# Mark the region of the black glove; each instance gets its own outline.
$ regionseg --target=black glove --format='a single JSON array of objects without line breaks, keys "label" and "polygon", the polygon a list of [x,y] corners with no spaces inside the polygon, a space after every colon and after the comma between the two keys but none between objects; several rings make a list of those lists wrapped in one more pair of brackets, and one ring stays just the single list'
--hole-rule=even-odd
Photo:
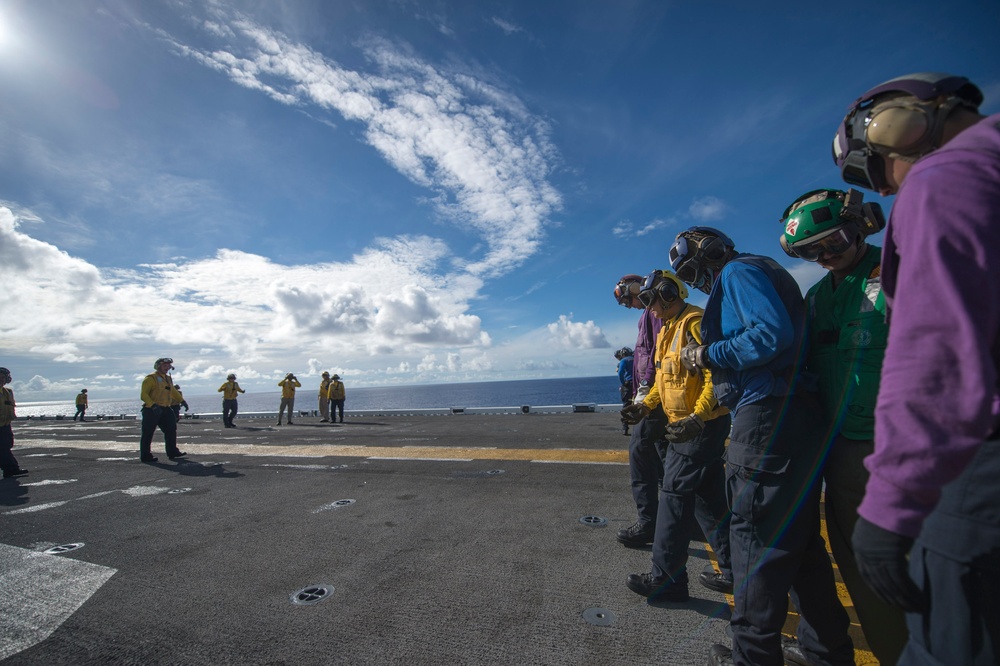
[{"label": "black glove", "polygon": [[704,421],[696,415],[692,414],[689,416],[669,424],[666,428],[664,437],[671,442],[685,442],[693,440],[701,434],[705,426]]},{"label": "black glove", "polygon": [[908,555],[912,547],[914,539],[891,532],[875,525],[859,516],[852,537],[852,545],[859,572],[872,591],[885,603],[908,612],[920,612],[924,605],[922,594],[908,574]]},{"label": "black glove", "polygon": [[699,345],[692,341],[688,345],[681,349],[681,362],[687,370],[694,373],[699,371],[699,369],[706,369],[710,367],[709,360],[707,356],[707,345]]},{"label": "black glove", "polygon": [[182,401],[181,405],[184,407],[185,412],[187,412],[189,411],[189,407],[186,401]]},{"label": "black glove", "polygon": [[652,410],[643,403],[636,403],[621,410],[620,413],[623,420],[630,425],[638,424],[642,419],[649,415]]}]

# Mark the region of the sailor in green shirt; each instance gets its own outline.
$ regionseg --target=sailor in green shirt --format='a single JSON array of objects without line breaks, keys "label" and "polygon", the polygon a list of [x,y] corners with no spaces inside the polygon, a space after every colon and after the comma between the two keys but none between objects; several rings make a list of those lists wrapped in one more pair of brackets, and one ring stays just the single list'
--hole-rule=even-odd
[{"label": "sailor in green shirt", "polygon": [[[817,263],[829,272],[808,291],[806,300],[809,316],[808,369],[819,376],[819,392],[827,422],[816,434],[832,441],[823,469],[825,488],[825,512],[831,549],[855,607],[868,644],[881,664],[895,664],[908,637],[903,612],[879,601],[859,575],[850,541],[869,474],[862,461],[874,451],[874,412],[888,333],[880,276],[881,248],[866,243],[866,237],[881,230],[886,225],[879,204],[863,203],[860,191],[816,190],[800,196],[781,216],[786,229],[780,240],[786,254]],[[797,644],[784,645],[787,662],[791,651],[801,650]]]}]

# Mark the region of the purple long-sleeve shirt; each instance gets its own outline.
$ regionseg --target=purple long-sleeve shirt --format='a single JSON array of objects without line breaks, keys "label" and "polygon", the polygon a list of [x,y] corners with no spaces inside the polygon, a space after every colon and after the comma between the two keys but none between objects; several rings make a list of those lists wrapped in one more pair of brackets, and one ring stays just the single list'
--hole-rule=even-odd
[{"label": "purple long-sleeve shirt", "polygon": [[1000,116],[990,116],[959,134],[944,146],[916,162],[900,187],[890,217],[882,258],[882,283],[889,312],[889,334],[875,416],[875,452],[864,461],[871,475],[859,513],[870,522],[896,533],[915,537],[940,498],[942,487],[960,475],[984,440],[995,434],[1000,423],[1000,396],[998,392],[998,364],[1000,357]]},{"label": "purple long-sleeve shirt", "polygon": [[653,386],[655,377],[655,356],[656,338],[663,325],[662,321],[655,317],[650,310],[644,309],[638,323],[638,335],[634,350],[633,375],[633,397],[637,392],[640,385],[644,384],[649,387]]}]

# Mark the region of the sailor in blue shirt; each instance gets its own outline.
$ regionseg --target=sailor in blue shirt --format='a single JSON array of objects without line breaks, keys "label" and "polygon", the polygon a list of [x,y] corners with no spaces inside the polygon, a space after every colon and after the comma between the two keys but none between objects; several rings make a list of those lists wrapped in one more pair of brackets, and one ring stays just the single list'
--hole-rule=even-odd
[{"label": "sailor in blue shirt", "polygon": [[710,664],[782,664],[781,631],[787,615],[787,599],[789,592],[800,614],[798,635],[802,650],[816,663],[854,665],[853,645],[847,631],[850,621],[837,596],[831,564],[819,528],[819,484],[815,482],[824,452],[824,439],[813,432],[820,420],[816,398],[806,390],[799,372],[804,348],[806,313],[801,291],[790,274],[770,258],[736,252],[733,241],[721,231],[707,227],[693,227],[679,234],[670,250],[671,267],[682,281],[710,295],[702,322],[703,344],[692,342],[682,351],[682,363],[692,372],[710,368],[718,402],[733,411],[733,426],[726,454],[727,496],[732,514],[730,530],[734,586],[734,610],[731,620],[733,650],[721,645],[711,646]]}]

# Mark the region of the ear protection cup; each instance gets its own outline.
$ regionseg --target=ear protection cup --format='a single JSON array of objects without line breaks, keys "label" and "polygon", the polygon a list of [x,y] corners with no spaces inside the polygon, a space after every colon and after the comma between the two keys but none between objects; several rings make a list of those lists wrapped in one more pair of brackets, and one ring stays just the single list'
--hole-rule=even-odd
[{"label": "ear protection cup", "polygon": [[919,156],[927,153],[939,146],[945,122],[953,109],[963,104],[963,100],[954,97],[939,104],[936,100],[922,101],[911,98],[891,100],[875,106],[871,111],[870,120],[865,131],[865,141],[874,149],[891,155],[896,154],[903,156]]},{"label": "ear protection cup", "polygon": [[862,206],[862,221],[861,230],[866,236],[878,233],[884,229],[886,225],[886,220],[880,204],[876,203],[864,203]]},{"label": "ear protection cup", "polygon": [[710,262],[720,262],[726,255],[728,249],[724,241],[717,237],[708,237],[700,244],[700,250],[705,259]]}]

